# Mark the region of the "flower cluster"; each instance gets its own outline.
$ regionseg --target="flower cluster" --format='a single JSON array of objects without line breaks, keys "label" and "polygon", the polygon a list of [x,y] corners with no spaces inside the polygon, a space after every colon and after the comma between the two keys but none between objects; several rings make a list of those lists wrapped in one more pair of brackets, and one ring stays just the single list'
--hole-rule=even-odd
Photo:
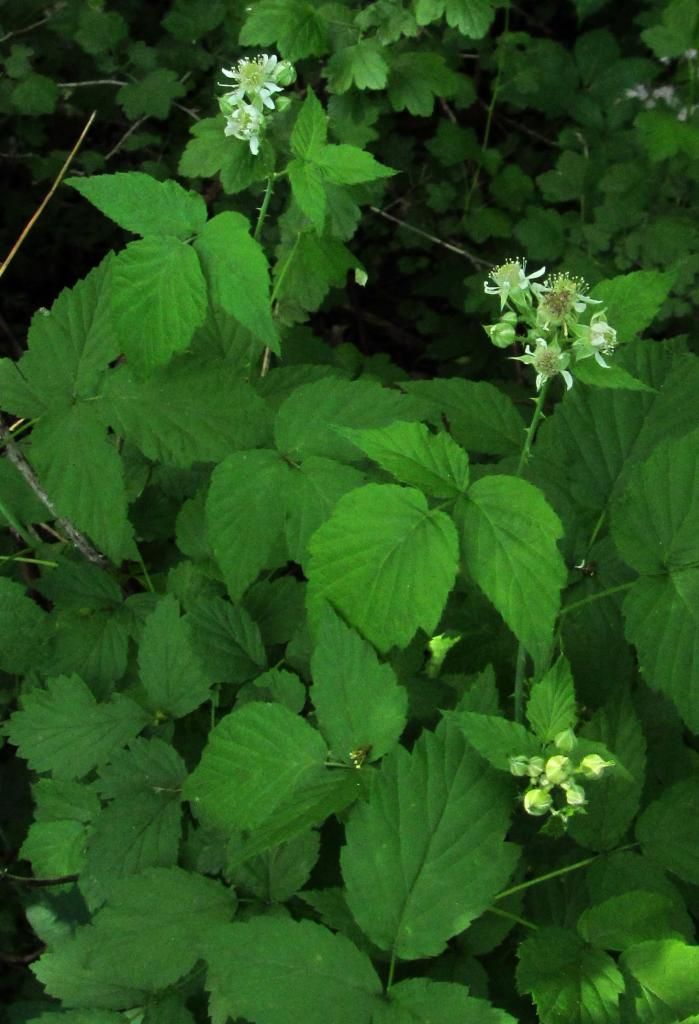
[{"label": "flower cluster", "polygon": [[[673,84],[666,84],[650,88],[645,83],[637,83],[625,90],[623,96],[627,99],[635,99],[641,102],[645,109],[652,109],[661,103],[674,112],[678,121],[686,121],[699,109],[699,105],[685,103]],[[696,48],[690,48],[683,53],[680,59],[687,63],[689,70],[689,80],[692,81],[697,76],[693,66],[699,54]],[[662,57],[659,62],[664,65],[671,64],[671,57]]]},{"label": "flower cluster", "polygon": [[599,779],[607,768],[613,766],[614,762],[605,760],[597,754],[587,754],[575,766],[570,756],[577,742],[572,730],[565,730],[555,738],[555,746],[560,752],[548,757],[538,756],[531,757],[519,756],[510,759],[510,770],[513,775],[526,778],[530,781],[523,797],[524,811],[533,816],[551,815],[564,821],[576,813],[583,813],[587,800],[584,788],[576,779],[581,777],[587,780]]},{"label": "flower cluster", "polygon": [[556,274],[542,281],[537,280],[545,274],[545,267],[527,274],[526,260],[509,260],[492,270],[484,286],[486,294],[500,296],[501,315],[499,321],[484,328],[495,346],[506,349],[518,339],[517,325],[522,325],[526,333],[521,336],[526,343],[523,355],[512,357],[535,369],[537,390],[554,377],[560,375],[569,390],[573,384],[572,364],[591,357],[604,369],[610,368],[604,357],[613,354],[617,344],[617,331],[609,324],[603,311],[592,313],[588,321],[583,321],[590,307],[600,303],[588,295],[584,280],[565,274]]},{"label": "flower cluster", "polygon": [[276,94],[295,80],[295,71],[289,62],[281,61],[274,55],[263,54],[251,59],[240,59],[235,66],[222,69],[222,74],[231,81],[218,84],[228,91],[219,99],[219,106],[226,119],[225,134],[248,142],[252,155],[258,155],[264,127],[265,110],[275,110]]}]

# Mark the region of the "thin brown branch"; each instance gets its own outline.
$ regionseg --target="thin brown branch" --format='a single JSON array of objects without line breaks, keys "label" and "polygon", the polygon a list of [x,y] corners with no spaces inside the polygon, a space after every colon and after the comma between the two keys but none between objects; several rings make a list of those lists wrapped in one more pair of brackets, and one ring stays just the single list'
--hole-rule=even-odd
[{"label": "thin brown branch", "polygon": [[410,231],[450,251],[467,259],[476,266],[483,267],[492,267],[491,263],[478,257],[466,250],[449,242],[447,242],[423,230],[388,213],[384,210],[371,205],[370,210],[380,216],[395,223],[406,230]]},{"label": "thin brown branch", "polygon": [[61,10],[66,6],[65,3],[58,3],[42,18],[22,28],[14,30],[8,32],[0,38],[0,44],[5,42],[12,38],[29,32],[41,26],[50,20]]},{"label": "thin brown branch", "polygon": [[135,121],[121,137],[111,150],[105,155],[105,161],[110,160],[122,147],[126,141],[144,122],[148,120],[148,114]]},{"label": "thin brown branch", "polygon": [[46,947],[42,945],[41,947],[27,954],[11,954],[0,951],[0,962],[17,966],[25,966],[37,960],[45,950]]},{"label": "thin brown branch", "polygon": [[41,484],[34,470],[16,444],[6,424],[0,419],[0,439],[4,443],[7,456],[22,476],[35,495],[49,511],[59,527],[76,549],[88,560],[98,565],[104,565],[106,561],[105,557],[93,547],[89,540],[75,527],[71,521],[59,515],[52,501]]},{"label": "thin brown branch", "polygon": [[0,879],[4,879],[32,887],[47,887],[75,883],[78,879],[78,874],[70,874],[61,876],[45,878],[38,878],[21,876],[2,871],[0,874]]},{"label": "thin brown branch", "polygon": [[2,276],[16,254],[29,232],[40,216],[61,182],[80,147],[86,135],[96,116],[96,111],[93,111],[85,125],[77,141],[70,152],[48,192],[39,206],[25,226],[6,259],[0,266],[0,278]]}]

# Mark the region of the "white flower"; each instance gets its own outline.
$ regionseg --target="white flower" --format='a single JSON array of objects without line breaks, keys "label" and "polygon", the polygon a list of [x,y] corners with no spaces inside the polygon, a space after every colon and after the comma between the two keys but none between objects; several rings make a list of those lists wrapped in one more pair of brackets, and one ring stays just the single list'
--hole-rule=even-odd
[{"label": "white flower", "polygon": [[255,155],[259,154],[260,139],[263,117],[259,109],[252,105],[243,102],[227,115],[224,135],[234,137],[248,142],[251,152]]},{"label": "white flower", "polygon": [[580,278],[572,277],[566,274],[556,274],[542,284],[535,284],[532,289],[535,293],[539,301],[536,321],[547,331],[550,325],[561,326],[567,337],[569,324],[575,323],[578,314],[583,313],[589,304],[598,304],[602,301],[593,299],[587,295],[587,283]]},{"label": "white flower", "polygon": [[573,345],[577,361],[593,356],[598,364],[604,368],[609,368],[602,355],[613,354],[617,344],[617,332],[607,321],[604,312],[599,312],[592,315],[589,325],[579,325],[573,328],[576,338]]},{"label": "white flower", "polygon": [[559,346],[554,343],[549,344],[544,338],[536,338],[536,347],[533,351],[528,344],[525,348],[525,355],[511,358],[533,366],[537,373],[536,382],[536,389],[540,390],[544,382],[559,374],[563,377],[568,391],[573,385],[573,378],[567,368],[570,361],[570,354],[562,352]]},{"label": "white flower", "polygon": [[[224,98],[234,103],[242,101],[247,97],[248,101],[261,110],[265,107],[274,109],[273,94],[281,91],[281,87],[276,81],[278,58],[274,55],[262,54],[252,59],[243,58],[232,68],[222,68],[222,74],[236,83],[235,88],[231,89],[225,94]],[[218,84],[227,88],[227,82]]]},{"label": "white flower", "polygon": [[526,260],[510,260],[496,267],[489,276],[493,283],[485,282],[484,287],[485,293],[491,295],[500,295],[502,309],[509,298],[519,295],[528,290],[530,281],[543,275],[545,271],[545,266],[527,276],[526,271]]},{"label": "white flower", "polygon": [[648,100],[649,92],[646,86],[641,83],[639,83],[631,87],[626,89],[624,95],[630,99],[638,99],[642,101]]}]

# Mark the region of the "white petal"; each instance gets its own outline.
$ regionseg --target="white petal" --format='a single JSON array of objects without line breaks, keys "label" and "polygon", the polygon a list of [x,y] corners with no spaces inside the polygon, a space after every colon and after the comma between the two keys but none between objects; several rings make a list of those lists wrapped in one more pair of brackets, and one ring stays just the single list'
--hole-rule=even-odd
[{"label": "white petal", "polygon": [[238,73],[231,69],[222,68],[221,71],[226,77],[231,78],[238,78]]},{"label": "white petal", "polygon": [[568,370],[561,370],[561,374],[565,381],[567,390],[571,389],[573,385],[573,378]]}]

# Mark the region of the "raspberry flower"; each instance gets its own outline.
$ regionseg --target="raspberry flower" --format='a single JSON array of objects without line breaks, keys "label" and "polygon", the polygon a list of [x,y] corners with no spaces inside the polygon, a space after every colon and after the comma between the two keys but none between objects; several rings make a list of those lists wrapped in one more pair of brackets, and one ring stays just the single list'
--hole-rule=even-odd
[{"label": "raspberry flower", "polygon": [[577,361],[593,356],[598,364],[607,369],[608,365],[602,356],[613,354],[617,344],[617,332],[607,321],[604,312],[599,312],[592,315],[589,325],[578,325],[573,329],[577,339],[573,342],[573,348]]},{"label": "raspberry flower", "polygon": [[539,299],[537,314],[537,322],[546,331],[552,326],[562,328],[565,336],[568,332],[568,326],[577,320],[576,315],[585,311],[587,304],[598,304],[601,300],[592,299],[586,294],[587,286],[583,280],[563,274],[556,274],[541,285],[535,285],[534,289]]},{"label": "raspberry flower", "polygon": [[[247,97],[248,101],[261,110],[265,107],[274,109],[273,94],[282,91],[276,79],[278,62],[276,55],[262,54],[252,59],[243,58],[232,68],[222,68],[222,74],[234,82],[236,86],[227,92],[224,98],[234,103],[242,101]],[[227,87],[227,83],[219,83],[223,88]]]},{"label": "raspberry flower", "polygon": [[225,136],[231,136],[248,142],[253,155],[259,154],[260,139],[263,123],[263,116],[259,109],[253,105],[242,102],[239,106],[233,108],[226,116],[226,124],[224,130]]},{"label": "raspberry flower", "polygon": [[529,289],[531,280],[542,276],[545,272],[545,267],[526,275],[526,260],[511,260],[505,262],[494,269],[489,276],[492,282],[485,281],[484,290],[486,294],[500,296],[502,310],[509,299],[519,297]]},{"label": "raspberry flower", "polygon": [[568,352],[563,352],[555,342],[550,343],[540,337],[536,339],[536,346],[533,351],[529,344],[525,348],[525,355],[511,358],[533,366],[537,374],[536,381],[536,387],[539,391],[544,383],[559,374],[563,377],[568,391],[573,385],[573,378],[567,368],[570,363],[570,356]]}]

